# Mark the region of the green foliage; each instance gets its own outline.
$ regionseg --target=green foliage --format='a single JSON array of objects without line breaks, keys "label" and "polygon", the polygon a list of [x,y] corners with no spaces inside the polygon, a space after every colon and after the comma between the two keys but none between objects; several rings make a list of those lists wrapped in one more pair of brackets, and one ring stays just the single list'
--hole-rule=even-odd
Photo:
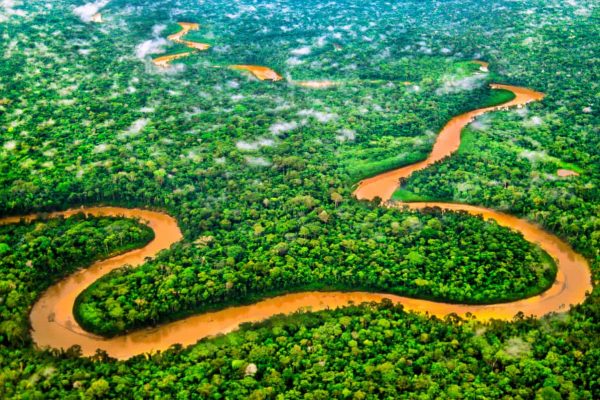
[{"label": "green foliage", "polygon": [[479,108],[489,107],[498,105],[509,102],[515,98],[514,93],[510,91],[502,89],[495,89],[490,91],[490,94],[486,97],[483,98],[481,104],[480,102]]},{"label": "green foliage", "polygon": [[145,225],[129,220],[114,218],[91,218],[79,214],[65,219],[59,218],[4,226],[0,226],[0,248],[2,252],[0,260],[0,345],[15,344],[26,344],[29,340],[29,326],[28,313],[32,304],[50,284],[99,258],[106,258],[146,244],[154,237],[153,231]]},{"label": "green foliage", "polygon": [[419,202],[432,200],[424,196],[421,196],[417,194],[404,189],[398,189],[393,195],[392,199],[396,201],[407,202]]},{"label": "green foliage", "polygon": [[[545,100],[522,109],[483,117],[464,134],[460,153],[411,177],[396,196],[404,199],[435,198],[485,205],[527,217],[564,238],[590,260],[597,284],[600,253],[598,95],[598,9],[591,0],[568,2],[549,0],[504,1],[396,2],[343,0],[314,6],[295,0],[268,2],[156,2],[145,0],[113,0],[102,10],[106,23],[86,24],[72,13],[83,1],[59,0],[51,2],[6,2],[0,10],[0,210],[3,216],[98,203],[164,208],[179,219],[186,240],[138,270],[119,270],[88,290],[95,295],[78,309],[97,326],[96,310],[113,332],[191,313],[197,310],[251,301],[281,290],[346,287],[394,291],[422,297],[464,298],[472,302],[526,295],[525,287],[538,292],[553,276],[538,272],[544,257],[517,235],[465,215],[411,214],[351,200],[352,185],[360,178],[422,158],[430,149],[437,132],[453,115],[502,100],[503,94],[486,88],[488,82],[517,84],[546,92]],[[596,288],[584,304],[569,313],[538,321],[507,323],[444,322],[408,314],[388,306],[363,306],[273,320],[185,349],[119,362],[76,358],[77,350],[51,353],[32,348],[27,339],[27,312],[42,289],[74,268],[118,249],[120,244],[86,246],[73,237],[62,243],[60,233],[38,237],[26,227],[1,227],[16,234],[0,240],[2,264],[1,275],[0,398],[24,398],[278,398],[600,398],[599,342],[600,303]],[[172,32],[176,20],[199,22],[202,29],[189,35],[215,45],[211,50],[176,62],[186,65],[161,72],[136,56],[136,46]],[[266,65],[292,80],[327,79],[341,83],[329,90],[310,90],[284,82],[259,82],[223,67],[232,63]],[[123,315],[107,303],[118,283],[149,302],[153,315],[142,314],[117,327]],[[471,59],[489,60],[491,74],[480,74]],[[578,177],[556,178],[558,167],[580,172]],[[122,242],[134,246],[145,234],[133,233]],[[52,233],[71,222],[47,221]],[[130,297],[116,302],[121,310],[132,309]],[[257,375],[245,376],[245,367],[256,364]],[[170,24],[158,37],[152,29],[160,24]],[[27,267],[27,260],[46,260],[37,268]],[[451,273],[444,274],[445,261],[455,263]],[[94,224],[87,238],[103,230]],[[472,289],[481,274],[481,291]]]},{"label": "green foliage", "polygon": [[[234,234],[228,236],[231,240],[215,242],[208,246],[181,247],[137,269],[117,270],[95,282],[79,296],[75,312],[78,320],[86,329],[99,334],[112,335],[134,328],[236,303],[254,301],[263,297],[292,291],[341,289],[381,291],[415,297],[465,303],[491,303],[527,297],[547,289],[554,280],[556,272],[554,263],[520,235],[497,225],[462,213],[444,213],[437,209],[427,210],[423,213],[391,212],[379,207],[356,211],[351,204],[327,210],[326,222],[313,199],[295,198],[290,203],[308,205],[306,212],[298,212],[295,220],[280,220],[262,221],[264,228],[259,235],[247,233],[241,238]],[[359,227],[349,227],[346,222],[350,217],[363,221]],[[286,242],[279,242],[276,231],[284,234]],[[127,295],[123,296],[116,288],[126,288]],[[214,260],[210,264],[193,260]]]},{"label": "green foliage", "polygon": [[354,181],[374,176],[380,173],[412,164],[425,159],[428,153],[422,152],[420,153],[412,153],[405,155],[395,156],[381,160],[375,161],[365,161],[355,158],[350,158],[346,160],[349,165],[347,169],[350,177]]},{"label": "green foliage", "polygon": [[[555,316],[543,320],[519,319],[512,323],[497,322],[486,324],[449,317],[444,321],[408,313],[387,303],[356,306],[315,313],[301,313],[286,317],[276,317],[260,324],[246,325],[234,333],[201,342],[186,349],[176,348],[148,357],[139,356],[123,362],[92,360],[70,356],[68,352],[56,353],[0,348],[0,356],[3,360],[1,396],[8,398],[16,396],[54,398],[73,398],[100,393],[111,398],[157,397],[162,398],[217,398],[224,394],[236,398],[300,398],[354,398],[359,393],[366,398],[457,398],[475,396],[486,398],[562,398],[596,399],[600,393],[598,365],[600,297],[594,293],[585,305],[578,307],[566,318]],[[249,363],[256,366],[257,373],[248,377],[244,372]]]}]

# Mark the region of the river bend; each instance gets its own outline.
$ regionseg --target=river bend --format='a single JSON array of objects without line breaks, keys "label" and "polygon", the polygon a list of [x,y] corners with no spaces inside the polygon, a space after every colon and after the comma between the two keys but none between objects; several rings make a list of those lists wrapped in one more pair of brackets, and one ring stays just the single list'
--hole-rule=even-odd
[{"label": "river bend", "polygon": [[[66,349],[73,345],[80,345],[84,356],[92,356],[98,348],[119,359],[125,359],[140,354],[164,350],[174,344],[191,345],[203,338],[233,331],[242,323],[261,321],[278,314],[287,314],[306,309],[314,311],[345,306],[352,302],[357,303],[382,300],[386,298],[403,305],[408,310],[427,313],[441,317],[453,313],[463,316],[469,313],[483,320],[491,318],[509,320],[518,312],[539,317],[552,312],[564,312],[572,305],[583,302],[587,292],[592,290],[591,275],[587,261],[562,240],[530,222],[507,214],[477,206],[449,203],[395,203],[389,202],[401,179],[454,153],[459,147],[461,130],[477,116],[487,112],[525,104],[543,99],[543,94],[526,88],[504,85],[493,85],[493,87],[512,91],[517,97],[500,106],[477,109],[452,118],[438,135],[432,151],[426,160],[381,174],[360,182],[354,194],[359,199],[382,198],[386,207],[407,207],[418,210],[429,206],[454,211],[460,210],[494,220],[501,225],[521,232],[528,241],[536,243],[556,260],[558,269],[556,281],[547,291],[532,297],[512,302],[487,305],[468,305],[429,301],[382,293],[354,292],[307,292],[288,294],[263,300],[247,306],[229,307],[219,311],[204,313],[152,328],[138,330],[115,338],[104,338],[85,332],[73,317],[73,306],[78,295],[91,284],[109,272],[126,264],[136,266],[182,239],[182,235],[175,219],[166,214],[148,210],[111,207],[91,207],[51,213],[48,217],[69,216],[81,211],[94,216],[120,216],[139,219],[148,224],[155,232],[155,239],[142,248],[92,264],[89,268],[81,269],[47,289],[33,306],[30,316],[32,337],[37,346]],[[7,217],[0,220],[0,224],[17,223],[21,217]],[[30,220],[36,217],[31,215],[23,218]]]}]

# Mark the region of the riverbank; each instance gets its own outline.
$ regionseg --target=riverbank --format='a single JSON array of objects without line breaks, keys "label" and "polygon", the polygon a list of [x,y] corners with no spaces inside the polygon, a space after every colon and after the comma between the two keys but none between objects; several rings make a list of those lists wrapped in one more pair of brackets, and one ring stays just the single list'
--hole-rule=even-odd
[{"label": "riverbank", "polygon": [[171,61],[187,57],[197,51],[203,51],[207,50],[211,47],[209,44],[185,40],[182,38],[191,31],[200,29],[200,25],[196,23],[177,22],[181,29],[177,32],[166,37],[168,40],[178,44],[181,44],[193,50],[191,51],[185,51],[177,53],[160,56],[153,59],[152,62],[159,67],[166,68],[170,66]]},{"label": "riverbank", "polygon": [[[430,202],[426,203],[387,203],[389,207],[407,207],[414,210],[436,207],[451,211],[462,211],[491,220],[522,233],[526,240],[536,243],[558,263],[556,280],[548,290],[536,296],[507,303],[483,305],[453,304],[380,293],[358,292],[322,292],[308,291],[282,295],[259,301],[253,304],[233,307],[197,315],[149,329],[143,329],[109,339],[93,335],[82,329],[73,316],[73,306],[80,293],[92,283],[109,272],[126,264],[136,266],[182,239],[176,220],[165,214],[144,210],[101,207],[83,209],[86,213],[97,216],[116,215],[127,217],[137,217],[145,221],[155,232],[156,238],[143,248],[94,264],[90,268],[79,271],[49,288],[34,306],[31,314],[32,338],[39,347],[67,348],[79,344],[84,355],[93,355],[98,348],[117,358],[127,358],[139,354],[164,350],[175,344],[190,345],[203,338],[236,330],[240,324],[260,321],[279,314],[287,314],[307,309],[315,311],[344,306],[353,303],[389,300],[404,306],[408,310],[441,317],[453,313],[461,316],[472,315],[482,320],[497,319],[511,320],[517,312],[538,317],[554,312],[567,311],[570,305],[584,302],[586,293],[592,289],[590,271],[586,260],[563,241],[532,223],[507,214],[481,207],[452,203]],[[385,173],[361,182],[355,193],[357,198],[379,198],[389,201],[401,178],[407,177],[413,172],[451,155],[458,148],[462,128],[477,116],[489,111],[522,105],[542,99],[544,94],[527,89],[505,85],[493,85],[499,88],[512,91],[516,97],[502,105],[478,109],[455,117],[442,129],[428,158],[415,164]],[[53,217],[82,211],[78,209],[49,215]]]}]

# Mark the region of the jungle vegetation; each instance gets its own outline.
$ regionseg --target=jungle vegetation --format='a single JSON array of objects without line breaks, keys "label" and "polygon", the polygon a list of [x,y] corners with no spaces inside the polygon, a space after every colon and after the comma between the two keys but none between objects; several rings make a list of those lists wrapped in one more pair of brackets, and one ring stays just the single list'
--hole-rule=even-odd
[{"label": "jungle vegetation", "polygon": [[[110,335],[210,309],[248,302],[278,293],[305,289],[360,288],[454,301],[480,303],[524,297],[543,290],[554,278],[553,266],[534,246],[515,233],[475,217],[433,210],[423,213],[387,209],[352,199],[353,185],[362,178],[425,158],[442,125],[455,114],[505,100],[506,93],[489,90],[488,83],[497,82],[526,86],[547,93],[542,102],[481,117],[464,132],[460,152],[404,181],[396,198],[449,200],[483,205],[526,217],[565,239],[590,261],[595,288],[585,303],[561,315],[487,323],[451,317],[443,320],[410,313],[386,303],[280,317],[187,347],[117,362],[100,353],[94,358],[78,358],[78,348],[56,351],[35,349],[28,334],[28,311],[43,289],[80,266],[151,240],[152,232],[135,221],[81,216],[0,227],[0,398],[421,398],[592,399],[600,397],[600,301],[596,286],[600,279],[600,145],[598,91],[598,7],[592,0],[458,1],[363,2],[346,0],[311,5],[297,0],[221,2],[124,0],[90,3],[78,0],[0,2],[0,214],[15,215],[99,204],[162,208],[178,219],[185,239],[140,268],[118,270],[88,288],[74,312],[87,328]],[[170,70],[153,67],[151,57],[179,50],[165,39],[180,20],[200,23],[194,40],[211,43],[211,49],[174,62]],[[224,67],[231,64],[267,65],[287,78],[278,82],[262,82]],[[342,82],[325,90],[300,88],[289,81],[310,79]],[[88,13],[101,7],[104,23],[89,22]],[[575,170],[579,176],[557,177],[559,167]],[[490,73],[482,73],[474,60],[490,61]],[[146,300],[147,308],[135,308],[135,299]],[[114,297],[115,287],[128,295]]]},{"label": "jungle vegetation", "polygon": [[29,223],[24,222],[0,227],[0,317],[0,342],[4,345],[11,344],[15,345],[27,343],[29,336],[29,324],[28,315],[32,304],[49,284],[65,276],[79,268],[88,266],[92,261],[113,256],[141,246],[153,239],[154,233],[150,228],[131,219],[103,218],[87,218],[82,213],[68,218],[39,219]]}]

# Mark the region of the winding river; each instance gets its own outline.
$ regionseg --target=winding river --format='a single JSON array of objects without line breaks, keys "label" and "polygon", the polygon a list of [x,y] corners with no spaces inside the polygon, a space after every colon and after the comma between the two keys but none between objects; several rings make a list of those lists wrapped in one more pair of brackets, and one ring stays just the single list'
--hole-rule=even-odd
[{"label": "winding river", "polygon": [[[33,341],[40,347],[67,348],[73,345],[81,345],[82,355],[91,356],[99,349],[105,350],[112,358],[125,359],[140,354],[164,350],[175,344],[190,345],[203,338],[233,331],[242,323],[260,321],[278,314],[286,314],[308,309],[314,311],[343,306],[350,304],[388,299],[404,305],[406,309],[438,316],[454,313],[462,316],[469,313],[483,320],[491,318],[509,320],[518,312],[539,317],[551,312],[567,311],[569,306],[583,302],[587,292],[592,290],[590,270],[587,261],[562,240],[528,221],[500,212],[476,206],[447,203],[393,203],[389,202],[399,180],[450,155],[459,148],[461,130],[477,116],[490,111],[522,105],[543,99],[543,94],[529,89],[505,85],[493,85],[493,87],[512,91],[517,97],[500,106],[479,109],[465,113],[451,119],[439,134],[431,152],[426,160],[361,181],[354,194],[359,199],[381,198],[387,207],[407,207],[417,210],[434,206],[449,210],[460,210],[494,220],[499,224],[521,232],[527,240],[538,244],[557,261],[558,271],[555,283],[542,294],[513,302],[488,305],[468,305],[437,302],[381,293],[355,292],[306,292],[289,294],[267,299],[247,306],[230,307],[216,312],[209,312],[109,339],[93,335],[83,330],[73,317],[73,307],[76,297],[89,285],[109,272],[126,264],[136,266],[182,239],[176,220],[169,215],[148,210],[107,207],[84,208],[52,213],[50,217],[62,215],[68,216],[81,211],[94,216],[113,216],[136,217],[147,223],[155,231],[155,239],[144,247],[94,264],[88,268],[80,270],[50,287],[34,305],[30,315]],[[0,219],[1,224],[17,223],[21,216]],[[25,216],[30,220],[36,216]]]},{"label": "winding river", "polygon": [[178,32],[168,36],[167,39],[175,43],[184,45],[192,49],[192,51],[160,56],[151,61],[158,67],[166,68],[170,66],[171,61],[186,57],[190,55],[195,51],[204,51],[210,48],[210,44],[201,43],[182,39],[183,37],[193,30],[197,30],[201,27],[198,23],[178,22],[178,25],[182,28]]}]

